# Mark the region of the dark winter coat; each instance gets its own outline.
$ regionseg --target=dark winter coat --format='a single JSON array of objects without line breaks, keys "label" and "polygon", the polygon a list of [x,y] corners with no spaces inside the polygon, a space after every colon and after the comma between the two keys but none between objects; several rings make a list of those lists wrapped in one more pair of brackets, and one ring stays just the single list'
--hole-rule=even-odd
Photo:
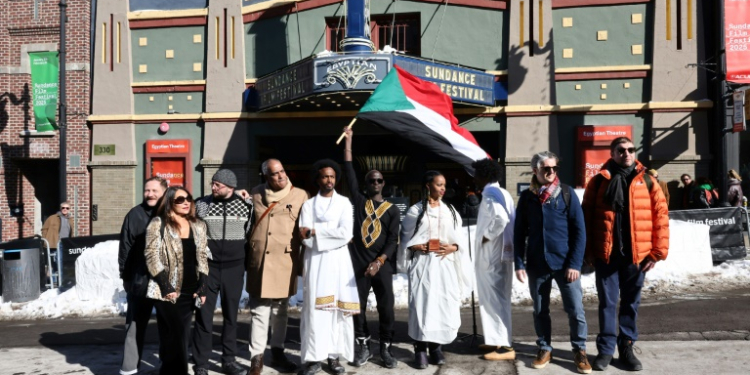
[{"label": "dark winter coat", "polygon": [[119,251],[118,258],[120,277],[123,281],[130,284],[131,292],[141,296],[145,295],[145,290],[148,280],[148,275],[145,261],[144,252],[146,244],[146,230],[149,223],[155,210],[155,207],[150,207],[144,201],[130,210],[124,219],[120,233]]},{"label": "dark winter coat", "polygon": [[[536,273],[545,273],[550,270],[571,269],[580,270],[582,266],[586,244],[586,229],[581,205],[572,187],[566,186],[570,191],[570,208],[566,207],[562,192],[542,205],[538,196],[529,190],[523,190],[516,211],[514,234],[515,270],[528,268],[529,272]],[[527,260],[524,266],[524,256]]]}]

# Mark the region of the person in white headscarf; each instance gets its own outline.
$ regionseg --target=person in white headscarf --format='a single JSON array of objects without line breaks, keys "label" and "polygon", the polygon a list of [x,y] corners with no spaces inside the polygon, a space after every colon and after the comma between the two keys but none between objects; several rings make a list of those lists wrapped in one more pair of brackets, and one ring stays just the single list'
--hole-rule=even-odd
[{"label": "person in white headscarf", "polygon": [[474,262],[477,285],[477,291],[485,343],[481,348],[489,352],[482,356],[486,360],[515,360],[515,352],[512,347],[511,298],[512,293],[514,246],[513,247],[515,212],[514,202],[510,193],[499,185],[500,166],[492,159],[484,159],[472,163],[475,170],[474,180],[477,186],[482,188],[482,200],[479,206],[474,247]]},{"label": "person in white headscarf", "polygon": [[415,366],[420,369],[428,368],[427,350],[429,346],[430,359],[434,364],[443,365],[445,361],[441,346],[450,343],[455,339],[461,323],[460,312],[461,300],[464,288],[470,287],[472,275],[468,275],[462,269],[461,261],[464,241],[461,218],[452,206],[442,201],[445,190],[445,177],[439,171],[428,171],[424,177],[424,185],[428,192],[423,201],[410,207],[402,223],[401,243],[397,259],[399,271],[409,273],[409,309],[408,334],[415,342]]},{"label": "person in white headscarf", "polygon": [[352,315],[360,313],[359,298],[350,255],[347,244],[353,236],[353,209],[349,199],[338,194],[335,190],[336,178],[341,175],[338,164],[328,159],[317,161],[313,166],[313,177],[320,189],[317,195],[303,204],[299,220],[299,229],[304,247],[303,294],[304,302],[300,328],[301,334],[301,359],[305,364],[301,374],[308,375],[314,374],[322,370],[321,361],[327,358],[331,373],[340,374],[346,370],[339,361],[339,355],[351,362],[354,358],[354,331]]}]

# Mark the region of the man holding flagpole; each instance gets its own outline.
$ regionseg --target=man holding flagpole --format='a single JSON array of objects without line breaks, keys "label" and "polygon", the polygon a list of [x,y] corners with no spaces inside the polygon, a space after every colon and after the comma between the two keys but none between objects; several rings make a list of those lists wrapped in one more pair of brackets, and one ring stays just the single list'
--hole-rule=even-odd
[{"label": "man holding flagpole", "polygon": [[366,303],[371,287],[376,298],[380,325],[379,335],[380,347],[380,355],[386,368],[396,368],[398,361],[390,354],[395,322],[394,308],[393,275],[395,271],[395,257],[398,241],[400,214],[397,207],[383,199],[382,192],[385,183],[382,173],[377,170],[371,170],[365,175],[366,194],[361,193],[352,161],[352,147],[353,131],[347,127],[344,131],[347,135],[344,152],[344,163],[346,171],[346,178],[350,192],[350,200],[354,207],[354,240],[349,245],[359,296],[361,312],[354,317],[356,341],[354,366],[363,366],[372,356],[370,349],[370,336],[366,318]]}]

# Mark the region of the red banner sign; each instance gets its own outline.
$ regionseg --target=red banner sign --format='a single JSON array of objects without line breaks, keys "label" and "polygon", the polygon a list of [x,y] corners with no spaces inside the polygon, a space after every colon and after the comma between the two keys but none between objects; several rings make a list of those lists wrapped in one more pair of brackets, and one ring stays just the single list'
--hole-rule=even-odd
[{"label": "red banner sign", "polygon": [[578,126],[578,141],[587,142],[611,141],[619,137],[631,137],[631,126]]},{"label": "red banner sign", "polygon": [[724,18],[725,36],[725,43],[727,74],[727,81],[738,83],[750,83],[750,0],[725,0],[724,3],[725,20]]},{"label": "red banner sign", "polygon": [[147,153],[151,154],[156,153],[185,153],[189,152],[190,148],[190,140],[148,140],[147,143]]},{"label": "red banner sign", "polygon": [[167,181],[168,186],[185,186],[185,158],[154,158],[152,161],[151,170],[152,176],[157,176],[163,178]]},{"label": "red banner sign", "polygon": [[579,187],[585,187],[591,179],[600,171],[602,167],[611,157],[609,146],[612,141],[620,137],[627,137],[632,139],[632,133],[631,126],[579,126],[577,129],[577,142],[578,164],[577,169],[578,177],[577,182]]}]

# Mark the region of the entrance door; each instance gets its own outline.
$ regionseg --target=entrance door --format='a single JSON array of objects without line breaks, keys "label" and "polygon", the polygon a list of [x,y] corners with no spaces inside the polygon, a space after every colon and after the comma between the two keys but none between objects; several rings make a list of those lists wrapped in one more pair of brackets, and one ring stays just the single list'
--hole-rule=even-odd
[{"label": "entrance door", "polygon": [[[17,162],[24,176],[29,182],[33,188],[33,192],[36,203],[34,208],[39,207],[41,210],[34,210],[34,233],[41,233],[41,225],[47,217],[56,213],[59,209],[59,168],[59,161],[54,159],[34,159]],[[31,193],[27,190],[24,192],[19,192],[19,201],[23,201],[23,195]],[[24,209],[32,209],[32,207],[27,207]]]}]

